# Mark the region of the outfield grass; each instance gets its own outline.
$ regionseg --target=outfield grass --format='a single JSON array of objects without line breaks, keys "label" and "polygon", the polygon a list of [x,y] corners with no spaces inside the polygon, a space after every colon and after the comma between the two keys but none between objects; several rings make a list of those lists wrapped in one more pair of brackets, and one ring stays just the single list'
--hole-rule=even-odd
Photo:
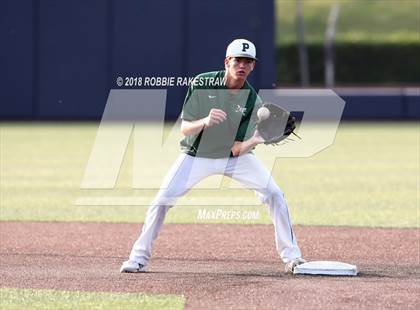
[{"label": "outfield grass", "polygon": [[[380,227],[420,227],[419,213],[420,129],[418,123],[400,122],[382,123],[342,123],[332,146],[310,158],[278,158],[272,173],[288,199],[294,223],[305,225],[338,225]],[[132,189],[133,141],[129,144],[115,189],[101,190],[81,190],[80,186],[98,127],[96,123],[3,123],[0,128],[1,220],[34,221],[95,221],[118,222],[142,222],[149,202],[157,190],[151,189]],[[230,180],[222,179],[222,190],[202,188],[191,192],[181,200],[178,206],[169,212],[167,223],[270,223],[266,208],[260,205],[253,192],[229,188]],[[177,142],[179,136],[166,136],[171,146],[163,152],[150,147],[150,141],[141,144],[147,151],[147,184],[159,184],[168,167],[179,152]],[[221,209],[231,211],[250,211],[260,213],[257,218],[247,219],[241,218],[201,220],[196,216],[203,208],[209,210]],[[270,157],[277,149],[270,146],[259,146],[256,154],[266,163],[270,163]],[[157,133],[157,125],[149,124],[140,129],[147,137]],[[218,180],[214,177],[201,185],[208,186]]]},{"label": "outfield grass", "polygon": [[[303,0],[305,31],[305,38],[307,42],[324,42],[326,23],[331,5],[335,2],[340,4],[340,11],[337,26],[337,41],[374,43],[375,42],[419,42],[420,14],[420,0],[414,0]],[[296,41],[295,22],[295,0],[275,0],[276,12],[276,43],[279,45]]]},{"label": "outfield grass", "polygon": [[157,295],[153,296],[141,294],[123,293],[108,293],[69,291],[45,290],[26,289],[0,288],[0,304],[2,309],[83,309],[148,309],[153,310],[174,309],[184,309],[185,302],[185,298],[181,296],[169,295]]}]

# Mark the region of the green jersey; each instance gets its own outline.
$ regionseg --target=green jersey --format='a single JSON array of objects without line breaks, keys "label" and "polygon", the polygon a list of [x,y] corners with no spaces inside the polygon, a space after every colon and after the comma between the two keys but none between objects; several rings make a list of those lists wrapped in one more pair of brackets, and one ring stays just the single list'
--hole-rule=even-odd
[{"label": "green jersey", "polygon": [[193,121],[207,117],[211,109],[215,108],[223,110],[227,115],[227,120],[221,123],[208,128],[195,135],[186,136],[180,143],[182,151],[192,156],[211,158],[222,158],[232,156],[231,147],[235,141],[241,142],[248,139],[253,135],[256,124],[256,111],[261,104],[261,100],[251,85],[246,80],[241,90],[234,90],[226,88],[224,84],[224,79],[225,71],[216,71],[201,74],[197,76],[191,84],[189,88],[185,99],[181,119],[188,121]]}]

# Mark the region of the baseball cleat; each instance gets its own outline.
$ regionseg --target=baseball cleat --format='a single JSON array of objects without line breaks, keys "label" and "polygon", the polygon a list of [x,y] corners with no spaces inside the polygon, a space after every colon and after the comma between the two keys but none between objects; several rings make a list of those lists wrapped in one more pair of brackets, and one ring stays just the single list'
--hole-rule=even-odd
[{"label": "baseball cleat", "polygon": [[302,258],[297,258],[292,260],[287,263],[286,262],[285,268],[285,272],[288,273],[293,273],[295,267],[302,264],[306,263],[306,260]]},{"label": "baseball cleat", "polygon": [[146,266],[131,260],[128,260],[124,262],[123,263],[121,267],[120,270],[121,273],[135,273],[146,272]]}]

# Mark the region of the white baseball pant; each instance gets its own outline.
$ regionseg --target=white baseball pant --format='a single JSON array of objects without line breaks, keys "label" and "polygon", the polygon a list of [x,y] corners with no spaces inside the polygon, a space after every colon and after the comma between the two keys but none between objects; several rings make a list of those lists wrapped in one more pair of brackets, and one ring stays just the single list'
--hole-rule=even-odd
[{"label": "white baseball pant", "polygon": [[157,237],[167,212],[176,202],[177,198],[183,195],[195,185],[208,176],[220,174],[228,176],[238,181],[248,188],[256,191],[262,202],[268,205],[271,218],[274,225],[276,248],[283,262],[285,263],[302,256],[294,235],[286,201],[284,195],[271,176],[269,172],[253,154],[248,153],[238,157],[215,159],[195,157],[185,154],[181,154],[166,176],[158,193],[148,210],[141,234],[134,244],[129,259],[146,266],[150,260],[153,242]]}]

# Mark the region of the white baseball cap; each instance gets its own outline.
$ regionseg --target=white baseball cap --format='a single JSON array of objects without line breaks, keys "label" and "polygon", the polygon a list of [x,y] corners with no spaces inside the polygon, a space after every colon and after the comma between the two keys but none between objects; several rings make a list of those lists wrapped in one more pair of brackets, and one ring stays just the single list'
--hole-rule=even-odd
[{"label": "white baseball cap", "polygon": [[255,46],[251,41],[244,39],[236,39],[229,44],[226,51],[226,57],[242,57],[251,58],[255,60],[257,60],[256,55],[256,50]]}]

